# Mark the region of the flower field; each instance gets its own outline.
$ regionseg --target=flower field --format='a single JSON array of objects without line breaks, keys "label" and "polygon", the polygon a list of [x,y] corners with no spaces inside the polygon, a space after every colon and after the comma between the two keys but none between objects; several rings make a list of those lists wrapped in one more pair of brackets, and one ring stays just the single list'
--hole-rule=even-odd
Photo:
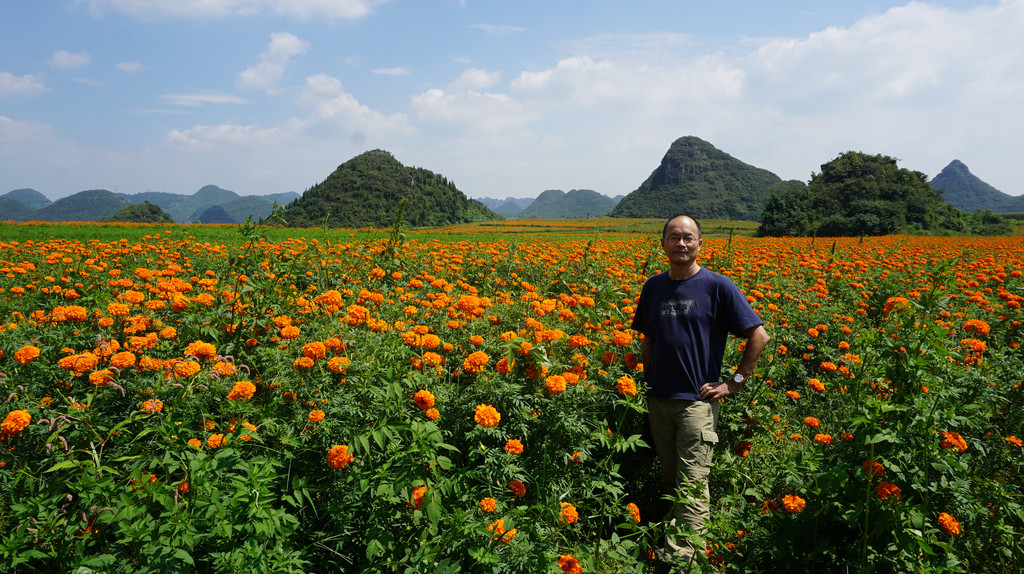
[{"label": "flower field", "polygon": [[[7,226],[0,238],[0,379],[6,399],[0,410],[0,558],[12,572],[654,572],[650,551],[658,545],[672,501],[657,490],[658,462],[644,441],[643,377],[638,335],[627,329],[643,280],[666,267],[654,233],[603,233],[602,221],[548,234],[502,232],[501,225],[452,234],[326,232],[266,240],[248,226],[239,241],[205,241],[178,227],[135,228],[121,238],[88,239],[88,226],[42,240],[32,226]],[[761,315],[772,338],[750,383],[723,405],[711,485],[713,514],[702,567],[725,572],[1017,572],[1024,568],[1024,468],[1023,237],[972,238],[756,239],[731,235],[706,238],[701,264],[732,277]],[[741,339],[728,350],[726,365],[738,360]]]}]

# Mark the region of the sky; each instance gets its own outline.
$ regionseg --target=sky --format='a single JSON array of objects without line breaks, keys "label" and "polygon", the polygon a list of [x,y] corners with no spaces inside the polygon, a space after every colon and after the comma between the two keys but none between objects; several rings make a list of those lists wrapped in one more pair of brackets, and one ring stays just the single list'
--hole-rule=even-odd
[{"label": "sky", "polygon": [[446,177],[470,198],[535,197],[547,189],[590,189],[609,196],[629,194],[648,177],[677,138],[696,135],[739,160],[806,183],[826,163],[848,151],[888,155],[932,178],[956,158],[987,183],[1012,196],[1024,193],[1019,164],[1024,157],[1024,0],[932,0],[920,2],[789,0],[649,1],[563,0],[0,0],[0,193],[32,187],[53,200],[92,188],[130,194],[148,191],[189,194],[210,183],[246,196],[305,190],[327,178],[341,164],[366,151],[383,148],[406,166],[422,167]]}]

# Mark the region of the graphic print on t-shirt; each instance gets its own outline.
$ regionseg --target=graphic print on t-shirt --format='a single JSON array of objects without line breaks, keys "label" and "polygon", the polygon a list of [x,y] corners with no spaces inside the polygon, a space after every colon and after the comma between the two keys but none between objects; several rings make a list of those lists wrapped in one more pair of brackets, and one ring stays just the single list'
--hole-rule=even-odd
[{"label": "graphic print on t-shirt", "polygon": [[661,311],[661,316],[679,316],[688,317],[694,302],[693,300],[688,299],[686,300],[670,300],[662,302]]}]

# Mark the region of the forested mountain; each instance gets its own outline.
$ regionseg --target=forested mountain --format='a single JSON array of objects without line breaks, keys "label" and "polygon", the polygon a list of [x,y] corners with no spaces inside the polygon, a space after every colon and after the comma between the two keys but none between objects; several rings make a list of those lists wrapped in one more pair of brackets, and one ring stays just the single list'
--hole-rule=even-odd
[{"label": "forested mountain", "polygon": [[32,210],[39,209],[47,206],[53,203],[45,195],[31,188],[23,188],[9,191],[2,197],[17,201]]},{"label": "forested mountain", "polygon": [[608,214],[616,205],[615,200],[591,190],[581,189],[574,189],[567,193],[557,190],[546,190],[524,209],[515,216],[519,218],[536,218],[543,219],[600,217]]},{"label": "forested mountain", "polygon": [[31,216],[34,211],[22,203],[14,199],[4,196],[0,196],[0,221],[27,221],[31,219]]},{"label": "forested mountain", "polygon": [[493,212],[503,217],[508,218],[518,217],[518,214],[530,204],[536,198],[523,198],[507,197],[503,199],[499,199],[486,197],[476,198],[479,201]]},{"label": "forested mountain", "polygon": [[848,152],[821,167],[821,173],[814,175],[806,186],[800,182],[785,182],[774,189],[764,209],[761,225],[756,233],[760,236],[854,236],[905,233],[947,234],[952,233],[993,233],[1004,232],[998,217],[967,214],[944,202],[940,194],[928,184],[926,174],[897,167],[897,160],[888,156]]},{"label": "forested mountain", "polygon": [[112,215],[131,205],[131,201],[124,195],[101,189],[84,191],[59,199],[50,205],[34,211],[30,217],[35,220],[53,222],[88,221],[98,221],[105,217]]},{"label": "forested mountain", "polygon": [[988,184],[970,172],[967,166],[958,160],[954,160],[931,180],[931,186],[937,190],[941,190],[943,199],[948,203],[964,211],[971,212],[988,210],[997,213],[1015,213],[1024,212],[1024,196],[1012,196],[1001,191]]},{"label": "forested mountain", "polygon": [[403,224],[412,227],[433,227],[501,218],[478,201],[469,199],[444,177],[422,168],[406,167],[385,150],[373,150],[359,155],[340,165],[327,179],[304,192],[302,196],[287,206],[284,216],[287,225],[294,227],[328,226],[333,227],[388,227],[395,223],[402,200],[408,200],[403,213]]},{"label": "forested mountain", "polygon": [[107,222],[153,223],[175,223],[172,217],[157,206],[148,202],[144,202],[140,204],[134,204],[126,207],[113,215],[100,219],[100,221]]},{"label": "forested mountain", "polygon": [[640,187],[622,199],[608,215],[612,217],[643,217],[666,218],[678,213],[687,213],[697,218],[714,219],[759,220],[770,190],[782,180],[772,172],[749,165],[716,148],[700,138],[687,136],[673,142],[660,164]]}]

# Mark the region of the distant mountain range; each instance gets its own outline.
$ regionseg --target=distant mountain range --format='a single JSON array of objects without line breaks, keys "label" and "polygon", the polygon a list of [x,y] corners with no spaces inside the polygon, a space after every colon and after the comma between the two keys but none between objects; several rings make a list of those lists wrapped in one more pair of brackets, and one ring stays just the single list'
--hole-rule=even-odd
[{"label": "distant mountain range", "polygon": [[300,197],[299,193],[289,192],[263,196],[242,196],[232,191],[223,189],[214,185],[206,185],[192,195],[186,195],[158,192],[147,192],[136,194],[122,194],[100,189],[83,191],[53,202],[34,189],[17,189],[0,196],[0,220],[11,221],[98,221],[108,218],[133,205],[148,203],[158,207],[179,223],[243,223],[249,216],[255,221],[266,218],[272,212],[274,201],[283,206]]},{"label": "distant mountain range", "polygon": [[[151,203],[180,223],[243,223],[249,216],[255,221],[269,217],[275,202],[288,208],[287,225],[386,226],[393,222],[401,199],[408,199],[403,221],[408,225],[426,227],[501,217],[510,218],[665,217],[684,212],[702,218],[758,221],[769,196],[783,181],[772,172],[744,163],[699,138],[687,135],[674,141],[656,169],[637,189],[625,196],[609,197],[588,189],[546,190],[535,198],[469,199],[442,175],[420,168],[402,166],[388,151],[372,150],[342,164],[327,179],[301,194],[291,192],[262,196],[243,195],[210,184],[191,195],[151,192],[122,194],[100,189],[83,191],[53,202],[34,189],[15,189],[0,197],[0,221],[98,221],[115,216],[130,206]],[[947,203],[965,212],[1024,213],[1024,196],[1012,196],[999,191],[976,176],[959,160],[954,160],[930,182]],[[158,217],[146,209],[133,216]]]},{"label": "distant mountain range", "polygon": [[508,198],[502,199],[482,198],[478,200],[493,211],[505,218],[536,218],[543,219],[600,217],[608,214],[622,198],[622,195],[612,198],[588,189],[574,189],[568,192],[556,189],[543,191],[537,198]]}]

